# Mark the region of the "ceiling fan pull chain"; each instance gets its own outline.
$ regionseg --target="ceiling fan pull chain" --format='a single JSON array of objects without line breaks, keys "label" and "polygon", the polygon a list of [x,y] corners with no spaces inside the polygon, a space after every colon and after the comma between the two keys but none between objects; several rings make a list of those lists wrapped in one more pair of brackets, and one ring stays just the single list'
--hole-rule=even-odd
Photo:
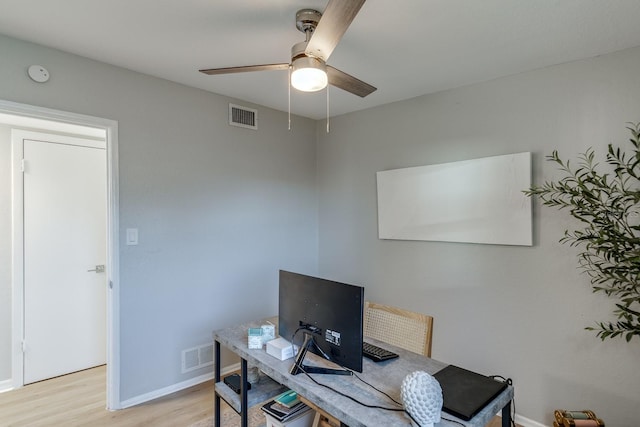
[{"label": "ceiling fan pull chain", "polygon": [[328,84],[326,88],[327,98],[327,107],[326,105],[327,113],[326,132],[327,133],[329,133],[330,129],[330,123],[329,98],[329,86]]},{"label": "ceiling fan pull chain", "polygon": [[288,129],[290,132],[291,128],[291,66],[289,66],[288,73],[289,77],[288,84]]}]

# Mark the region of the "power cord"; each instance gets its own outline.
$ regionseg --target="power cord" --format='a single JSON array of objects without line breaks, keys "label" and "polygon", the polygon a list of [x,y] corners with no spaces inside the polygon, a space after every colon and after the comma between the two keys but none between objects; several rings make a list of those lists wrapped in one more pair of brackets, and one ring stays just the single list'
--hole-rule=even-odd
[{"label": "power cord", "polygon": [[[321,354],[325,359],[337,365],[345,371],[351,372],[350,370],[340,365],[331,359],[331,357],[324,352],[317,344],[316,346],[315,341],[311,343]],[[292,354],[296,355],[295,350],[294,341],[297,334],[301,331],[306,331],[317,332],[313,329],[311,329],[307,326],[300,327],[293,333],[291,342],[292,344]]]},{"label": "power cord", "polygon": [[[386,410],[396,412],[405,412],[418,427],[422,427],[420,425],[410,412],[405,409],[402,404],[393,398],[388,394],[365,381],[353,371],[338,364],[344,371],[348,371],[359,380],[376,391],[384,395],[402,408],[392,408],[376,405],[372,405],[362,402],[357,399],[330,386],[319,382],[314,378],[300,366],[300,370],[314,383],[319,386],[326,388],[337,394],[350,400],[360,405],[368,408]],[[322,349],[317,346],[316,347],[325,359],[335,363]],[[300,327],[292,335],[292,347],[296,336],[301,330],[305,330],[308,328]]]},{"label": "power cord", "polygon": [[[506,378],[502,376],[498,375],[493,375],[488,377],[502,382],[506,382],[509,386],[513,386],[513,382],[510,378]],[[512,427],[517,427],[515,423],[515,399],[513,399],[512,402],[512,406],[511,423]],[[442,419],[462,426],[466,426],[465,425],[455,420],[441,416]]]},{"label": "power cord", "polygon": [[[404,408],[391,408],[377,405],[373,405],[362,402],[353,397],[334,388],[325,384],[319,382],[311,376],[306,371],[302,370],[307,377],[313,382],[317,385],[328,389],[360,405],[368,408],[377,409],[396,412],[402,412],[406,413],[417,426],[421,427],[417,420],[413,417],[411,413]],[[364,381],[362,381],[366,384],[389,397],[386,393],[382,392]],[[395,401],[392,397],[391,400]],[[401,406],[403,405],[397,403]],[[358,376],[354,374],[354,376]]]},{"label": "power cord", "polygon": [[[510,419],[511,417],[511,425],[512,427],[516,427],[515,416],[516,413],[515,396],[512,400]],[[509,386],[513,386],[513,382],[511,378],[506,378],[500,375],[491,375],[489,377],[495,380],[498,380],[502,382],[506,382]]]},{"label": "power cord", "polygon": [[[315,379],[301,366],[300,369],[309,379],[317,385],[328,389],[360,405],[368,408],[386,410],[396,412],[405,412],[415,424],[416,426],[421,427],[417,420],[412,415],[402,404],[385,392],[381,390],[364,380],[353,371],[338,364],[344,371],[349,371],[360,381],[376,391],[384,395],[394,403],[402,407],[400,408],[390,408],[377,405],[372,405],[364,403],[349,395],[319,382]],[[504,382],[510,386],[514,385],[512,379],[497,375],[490,376],[490,378]],[[517,427],[515,421],[515,398],[512,399],[511,420],[512,427]],[[291,341],[293,353],[295,354],[294,340],[297,334],[302,330],[309,330],[305,327],[299,327],[292,335]],[[465,425],[455,420],[441,416],[443,420],[457,424],[464,427]],[[332,359],[320,348],[316,346],[324,358],[334,363]]]},{"label": "power cord", "polygon": [[441,416],[441,419],[446,421],[454,423],[460,425],[464,427],[466,427],[466,426],[458,421],[448,418]]},{"label": "power cord", "polygon": [[[356,374],[354,372],[354,376],[367,385],[377,391],[386,396],[395,403],[401,406],[405,406],[396,400],[392,397],[386,393],[378,389],[374,386],[365,381]],[[421,427],[418,422],[406,408],[403,409],[407,414],[418,427]],[[465,425],[455,420],[444,417],[441,416],[441,419],[466,427]]]},{"label": "power cord", "polygon": [[354,372],[353,375],[359,380],[371,388],[386,396],[389,399],[396,404],[402,407],[403,407],[403,411],[409,416],[416,426],[421,427],[419,423],[413,416],[404,406],[401,402],[399,402],[395,399],[385,392],[381,390],[364,380]]},{"label": "power cord", "polygon": [[399,402],[385,392],[377,388],[364,380],[354,372],[353,375],[359,380],[366,385],[384,395],[396,404],[402,406],[404,405],[400,402]]}]

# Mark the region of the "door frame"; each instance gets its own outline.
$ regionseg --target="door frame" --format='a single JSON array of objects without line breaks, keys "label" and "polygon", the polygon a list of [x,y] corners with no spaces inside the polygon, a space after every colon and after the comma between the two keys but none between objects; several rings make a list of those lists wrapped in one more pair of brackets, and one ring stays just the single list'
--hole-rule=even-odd
[{"label": "door frame", "polygon": [[[106,354],[107,366],[107,400],[106,405],[109,410],[121,409],[119,392],[120,376],[120,358],[119,289],[119,214],[118,131],[118,122],[113,120],[7,101],[0,100],[0,113],[25,119],[28,124],[30,118],[33,124],[40,121],[57,122],[53,124],[42,122],[42,125],[26,124],[20,127],[37,127],[43,132],[55,130],[44,125],[60,126],[73,125],[102,129],[106,132],[107,184],[107,249],[106,258],[107,300],[107,333]],[[22,208],[14,203],[12,247],[12,380],[14,388],[24,386],[23,358],[15,355],[22,355],[22,341],[24,336],[23,289],[24,277],[23,273]],[[12,177],[16,180],[16,171],[20,172],[21,180],[21,165],[12,164],[14,172]],[[16,195],[14,191],[13,200],[18,196],[22,199],[22,194]]]}]

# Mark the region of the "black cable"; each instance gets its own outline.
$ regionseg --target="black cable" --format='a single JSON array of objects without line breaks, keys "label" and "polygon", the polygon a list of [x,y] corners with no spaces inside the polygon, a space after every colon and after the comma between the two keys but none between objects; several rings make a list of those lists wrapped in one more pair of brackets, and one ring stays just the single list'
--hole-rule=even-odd
[{"label": "black cable", "polygon": [[389,408],[377,405],[372,405],[364,403],[349,395],[333,388],[333,387],[327,385],[319,382],[303,369],[302,368],[302,372],[313,382],[317,385],[328,389],[356,403],[362,406],[369,408],[400,412],[405,412],[405,408]]},{"label": "black cable", "polygon": [[[381,390],[364,380],[354,372],[338,364],[344,371],[351,371],[353,376],[354,376],[360,381],[376,391],[384,395],[394,403],[402,407],[403,408],[390,408],[377,405],[372,405],[364,403],[349,395],[333,388],[333,387],[320,383],[306,372],[302,366],[300,368],[303,373],[313,382],[317,385],[328,389],[362,406],[373,409],[378,409],[396,412],[405,412],[418,427],[422,426],[404,406],[401,402],[399,402],[385,392]],[[308,330],[304,327],[299,327],[292,335],[292,347],[296,335],[302,330]],[[441,416],[441,419],[466,427],[465,425],[455,420],[447,418]],[[320,348],[317,345],[316,347],[326,359],[334,363],[328,355]],[[507,381],[511,386],[511,378]],[[512,418],[513,427],[516,427],[514,422]],[[494,376],[497,378],[505,378],[498,376]],[[515,410],[515,402],[514,404],[514,412]]]},{"label": "black cable", "polygon": [[[319,383],[318,381],[313,378],[301,367],[301,369],[309,379],[311,379],[314,383],[318,385],[329,389],[336,393],[341,395],[363,406],[373,408],[391,410],[396,411],[400,411],[399,409],[391,408],[386,408],[378,406],[370,406],[361,402],[356,399],[341,392],[327,385]],[[401,406],[404,406],[389,396],[389,395],[373,386],[360,378],[356,373],[336,363],[341,368],[345,371],[349,371],[361,381],[370,387],[386,396],[390,399],[395,403]],[[320,347],[316,346],[316,347],[322,354],[326,359],[334,363],[331,359]],[[294,333],[292,337],[292,343],[294,338],[300,330],[307,329],[304,327],[299,327]]]},{"label": "black cable", "polygon": [[[355,372],[351,371],[356,378],[375,390],[391,399],[395,403],[403,408],[392,408],[376,405],[372,405],[362,402],[351,396],[325,384],[319,382],[315,379],[301,367],[302,372],[313,382],[317,385],[328,389],[335,393],[340,395],[362,406],[373,409],[379,409],[389,411],[406,413],[417,426],[422,427],[419,423],[405,407],[399,402],[398,402],[386,393],[382,391],[360,378]],[[341,366],[346,371],[350,371],[347,369]]]},{"label": "black cable", "polygon": [[291,342],[294,355],[295,355],[295,351],[294,344],[295,337],[298,333],[298,332],[302,330],[306,330],[306,328],[304,327],[298,327],[300,328],[296,329],[292,335]]},{"label": "black cable", "polygon": [[464,423],[463,425],[461,422],[448,418],[444,417],[441,416],[441,419],[446,421],[454,423],[460,425],[464,427],[466,427]]},{"label": "black cable", "polygon": [[403,406],[403,404],[395,399],[385,392],[377,388],[371,384],[365,381],[359,376],[354,372],[353,375],[359,380],[368,386],[375,390],[384,395],[396,404],[402,406]]},{"label": "black cable", "polygon": [[[313,345],[321,354],[325,359],[337,365],[341,368],[346,372],[350,372],[353,374],[350,370],[340,365],[336,362],[331,359],[316,343],[314,338],[309,342],[307,350],[310,350],[309,346]],[[291,345],[292,349],[292,353],[295,357],[296,355],[295,347],[294,343],[295,337],[301,330],[313,332],[315,331],[307,326],[300,326],[292,335]],[[300,351],[305,351],[301,347],[300,345]],[[302,361],[300,361],[302,366]]]},{"label": "black cable", "polygon": [[[512,405],[510,417],[511,419],[511,426],[513,427],[517,427],[515,420],[516,411],[515,402],[515,397],[511,400]],[[506,378],[500,375],[491,375],[490,378],[504,382],[506,382],[509,386],[513,386],[513,382],[511,378]]]},{"label": "black cable", "polygon": [[298,327],[300,328],[296,329],[292,335],[291,342],[291,347],[292,353],[291,353],[294,357],[296,356],[295,345],[294,343],[295,337],[298,333],[298,332],[302,330],[306,330],[306,328],[304,327]]},{"label": "black cable", "polygon": [[405,409],[405,412],[418,427],[422,427],[419,423],[412,415],[409,411]]}]

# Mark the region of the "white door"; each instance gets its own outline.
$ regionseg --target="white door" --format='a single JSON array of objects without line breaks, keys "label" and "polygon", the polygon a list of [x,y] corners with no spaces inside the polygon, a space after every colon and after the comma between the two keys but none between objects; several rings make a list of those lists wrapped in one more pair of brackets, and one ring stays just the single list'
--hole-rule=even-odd
[{"label": "white door", "polygon": [[24,384],[30,383],[103,364],[106,360],[106,274],[95,267],[106,264],[106,151],[104,142],[42,134],[43,138],[23,140],[24,168],[24,359]]}]

